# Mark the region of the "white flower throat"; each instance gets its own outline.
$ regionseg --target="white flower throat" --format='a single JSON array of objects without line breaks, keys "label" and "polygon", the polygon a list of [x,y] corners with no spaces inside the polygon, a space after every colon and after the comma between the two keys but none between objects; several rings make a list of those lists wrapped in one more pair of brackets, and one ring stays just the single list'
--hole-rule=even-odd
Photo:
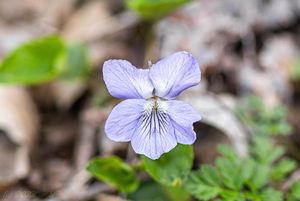
[{"label": "white flower throat", "polygon": [[153,97],[147,100],[145,106],[144,104],[144,109],[146,114],[151,114],[149,113],[160,111],[158,112],[166,113],[166,112],[168,108],[168,104],[167,106],[166,100],[163,99],[156,96]]},{"label": "white flower throat", "polygon": [[167,132],[169,125],[169,118],[166,112],[167,112],[168,106],[165,100],[162,99],[158,97],[155,96],[147,100],[144,106],[144,114],[142,117],[140,121],[141,125],[141,131],[150,134],[161,134]]}]

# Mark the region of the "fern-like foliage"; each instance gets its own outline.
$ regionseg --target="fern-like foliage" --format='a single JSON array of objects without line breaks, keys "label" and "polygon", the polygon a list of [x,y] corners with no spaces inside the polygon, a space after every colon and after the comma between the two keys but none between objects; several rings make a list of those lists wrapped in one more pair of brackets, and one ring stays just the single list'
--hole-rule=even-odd
[{"label": "fern-like foliage", "polygon": [[206,165],[202,165],[200,169],[196,171],[192,171],[185,185],[186,190],[200,200],[244,201],[248,200],[255,201],[280,201],[284,200],[285,194],[279,190],[282,182],[296,167],[296,163],[291,159],[284,157],[284,149],[280,146],[275,146],[271,139],[266,137],[255,137],[251,146],[251,152],[249,156],[245,158],[238,156],[229,146],[221,145],[218,149],[222,156],[217,159],[214,166]]}]

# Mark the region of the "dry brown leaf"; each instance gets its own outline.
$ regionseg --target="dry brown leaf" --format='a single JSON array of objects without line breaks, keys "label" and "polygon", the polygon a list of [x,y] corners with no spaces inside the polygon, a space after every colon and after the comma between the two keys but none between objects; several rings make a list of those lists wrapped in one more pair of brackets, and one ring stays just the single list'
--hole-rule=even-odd
[{"label": "dry brown leaf", "polygon": [[36,198],[33,192],[28,189],[26,189],[21,187],[17,187],[13,189],[11,189],[5,192],[0,196],[1,200],[2,201],[36,201],[40,200]]},{"label": "dry brown leaf", "polygon": [[73,41],[71,40],[79,41],[86,40],[91,37],[95,34],[100,30],[103,29],[101,22],[105,19],[111,16],[110,12],[108,9],[107,3],[104,1],[91,1],[83,5],[79,10],[74,13],[66,23],[65,27],[63,29],[62,33],[64,37],[68,40]]},{"label": "dry brown leaf", "polygon": [[52,82],[50,86],[53,97],[56,104],[60,109],[66,110],[70,108],[75,102],[84,92],[86,90],[87,86],[86,82],[83,80],[77,79],[79,80],[75,80],[67,81],[69,80],[63,81],[64,80]]},{"label": "dry brown leaf", "polygon": [[97,201],[126,201],[126,200],[118,196],[105,194],[103,194],[103,193],[99,195],[97,199]]},{"label": "dry brown leaf", "polygon": [[0,86],[0,114],[1,112],[0,121],[1,140],[0,149],[1,149],[0,156],[0,185],[4,185],[7,183],[13,182],[26,176],[29,170],[29,153],[37,134],[39,125],[38,115],[34,104],[25,89],[20,87]]},{"label": "dry brown leaf", "polygon": [[292,78],[293,74],[294,66],[297,59],[300,54],[300,52],[296,42],[292,37],[291,35],[287,34],[280,34],[282,35],[277,35],[271,38],[265,42],[266,44],[259,57],[261,65],[267,70],[265,71],[271,71],[275,72],[281,77],[282,81],[286,83]]},{"label": "dry brown leaf", "polygon": [[237,78],[240,90],[241,93],[250,92],[259,96],[263,99],[267,106],[272,107],[283,101],[288,101],[291,96],[291,90],[289,84],[283,78],[276,70],[269,70],[263,71],[255,67],[253,64],[245,62],[240,67],[238,73]]},{"label": "dry brown leaf", "polygon": [[[228,98],[225,102],[221,95],[214,95],[207,93],[200,94],[192,93],[187,93],[183,95],[182,94],[181,99],[188,103],[190,103],[202,117],[200,123],[204,123],[209,125],[222,131],[229,139],[231,143],[234,148],[241,156],[245,156],[248,152],[247,135],[246,130],[243,125],[240,121],[235,115],[233,111],[227,106]],[[233,97],[228,101],[234,101]]]}]

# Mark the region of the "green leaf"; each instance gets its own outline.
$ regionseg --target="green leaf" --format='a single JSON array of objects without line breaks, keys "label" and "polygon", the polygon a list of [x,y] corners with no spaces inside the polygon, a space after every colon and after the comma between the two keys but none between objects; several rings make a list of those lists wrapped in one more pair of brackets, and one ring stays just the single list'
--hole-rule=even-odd
[{"label": "green leaf", "polygon": [[295,199],[299,199],[300,201],[300,180],[299,180],[294,183],[293,184],[291,187],[290,194],[291,192],[291,196]]},{"label": "green leaf", "polygon": [[292,72],[292,79],[295,81],[299,81],[300,79],[300,57],[298,57],[295,62]]},{"label": "green leaf", "polygon": [[229,160],[224,158],[218,158],[216,162],[216,164],[219,174],[220,172],[221,179],[225,186],[229,188],[230,189],[237,190],[241,189],[243,183],[243,179],[241,176],[241,170],[240,166]]},{"label": "green leaf", "polygon": [[253,174],[249,182],[251,188],[255,190],[259,189],[267,184],[270,177],[270,166],[266,165],[257,164],[255,168],[255,174]]},{"label": "green leaf", "polygon": [[137,13],[142,17],[147,20],[156,20],[167,15],[174,10],[185,4],[191,0],[127,0],[126,2],[128,7]]},{"label": "green leaf", "polygon": [[0,83],[9,84],[37,84],[45,82],[55,78],[59,74],[62,69],[59,68],[61,67],[58,63],[63,54],[65,49],[63,41],[59,37],[53,36],[42,38],[35,40],[29,42],[22,45],[11,53],[5,58],[0,66]]},{"label": "green leaf", "polygon": [[254,160],[250,158],[246,158],[248,159],[244,159],[243,165],[241,166],[243,166],[241,171],[241,175],[243,179],[244,183],[245,183],[250,180],[250,179],[255,172],[255,168],[256,164]]},{"label": "green leaf", "polygon": [[163,186],[152,180],[148,181],[142,182],[137,190],[131,194],[128,195],[128,199],[134,201],[189,201],[190,199],[190,195],[182,189],[173,187]]},{"label": "green leaf", "polygon": [[201,200],[210,200],[214,198],[219,194],[220,190],[220,189],[216,187],[212,187],[202,183],[198,183],[198,186],[193,188],[191,186],[190,188],[190,192],[197,198]]},{"label": "green leaf", "polygon": [[132,193],[128,195],[128,199],[134,201],[171,201],[168,197],[163,190],[162,186],[155,182],[151,181],[146,181],[148,182],[142,182],[137,190]]},{"label": "green leaf", "polygon": [[288,159],[287,158],[285,159],[280,160],[278,164],[274,167],[273,166],[272,173],[272,179],[276,181],[282,180],[283,179],[292,171],[296,168],[296,162],[294,160]]},{"label": "green leaf", "polygon": [[283,122],[279,122],[281,123],[275,124],[277,125],[276,130],[276,134],[287,135],[291,134],[293,130],[293,128],[289,123]]},{"label": "green leaf", "polygon": [[201,180],[205,183],[212,186],[220,186],[220,182],[218,177],[218,173],[217,173],[216,169],[208,165],[202,165],[200,171],[201,176]]},{"label": "green leaf", "polygon": [[87,167],[87,171],[91,173],[94,177],[107,183],[115,186],[121,191],[125,193],[127,193],[132,192],[136,190],[139,184],[139,183],[136,177],[133,169],[119,158],[114,156],[110,156],[112,157],[106,157],[93,159],[88,165]]},{"label": "green leaf", "polygon": [[257,136],[256,135],[253,139],[253,144],[251,152],[258,162],[265,164],[270,164],[279,159],[284,153],[284,149],[281,147],[280,146],[274,147],[273,143],[271,139],[267,137]]},{"label": "green leaf", "polygon": [[168,153],[164,154],[157,160],[152,160],[144,156],[142,157],[145,167],[146,171],[148,172],[151,177],[160,183],[169,186],[181,186],[182,182],[185,180],[191,169],[193,161],[193,151],[192,146],[178,144],[175,148]]},{"label": "green leaf", "polygon": [[219,153],[220,153],[226,158],[232,161],[237,162],[237,160],[240,160],[240,158],[232,148],[228,147],[228,145],[224,145],[222,144],[217,147]]},{"label": "green leaf", "polygon": [[225,201],[245,201],[245,197],[241,192],[237,191],[233,191],[223,190],[225,191],[221,191],[220,195],[223,199]]},{"label": "green leaf", "polygon": [[258,135],[264,136],[275,135],[287,135],[291,133],[292,129],[291,125],[287,121],[287,108],[282,105],[278,105],[274,107],[269,109],[263,102],[259,97],[253,96],[246,96],[246,98],[243,98],[237,106],[236,111],[237,115],[241,118],[244,123],[250,130],[253,134]]},{"label": "green leaf", "polygon": [[65,60],[65,65],[64,72],[62,72],[61,78],[64,79],[70,80],[74,79],[83,78],[88,74],[90,70],[89,65],[90,67],[88,56],[88,52],[86,46],[85,46],[81,44],[74,44],[67,47],[67,51]]},{"label": "green leaf", "polygon": [[162,186],[164,192],[168,197],[171,201],[189,201],[191,196],[189,196],[191,195],[182,188],[176,187],[163,186],[163,188]]},{"label": "green leaf", "polygon": [[216,197],[217,197],[221,190],[218,186],[212,186],[208,184],[207,184],[202,180],[203,178],[202,172],[200,170],[198,171],[192,172],[189,176],[189,177],[184,186],[185,189],[190,193],[200,200],[210,200]]},{"label": "green leaf", "polygon": [[264,201],[283,201],[283,197],[282,193],[271,188],[269,188],[265,190],[261,193],[261,200]]}]

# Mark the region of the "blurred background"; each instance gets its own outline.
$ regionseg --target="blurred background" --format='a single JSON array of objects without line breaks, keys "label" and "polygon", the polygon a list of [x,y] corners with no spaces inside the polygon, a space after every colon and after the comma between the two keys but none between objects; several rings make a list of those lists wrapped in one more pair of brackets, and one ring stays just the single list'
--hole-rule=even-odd
[{"label": "blurred background", "polygon": [[[115,143],[106,138],[103,129],[105,121],[112,108],[120,101],[111,97],[108,93],[102,79],[102,66],[105,59],[120,58],[128,60],[140,68],[146,68],[149,60],[153,62],[176,51],[185,50],[191,52],[198,60],[202,73],[201,84],[188,90],[179,98],[190,103],[203,117],[203,121],[194,124],[198,138],[194,146],[194,169],[202,164],[213,164],[218,154],[215,147],[221,143],[229,144],[242,156],[247,155],[251,130],[270,133],[276,136],[276,142],[285,146],[287,150],[286,154],[299,163],[300,155],[300,0],[253,0],[249,1],[237,0],[152,0],[51,0],[0,0],[0,199],[7,201],[46,200],[48,201],[73,200],[121,201],[128,199],[140,201],[152,200],[163,201],[174,201],[179,200],[153,182],[144,173],[140,177],[148,183],[139,188],[135,194],[128,197],[117,193],[116,189],[92,178],[85,170],[90,159],[96,156],[118,156],[130,164],[140,160],[127,143]],[[293,177],[299,178],[300,171],[299,167]]]}]

